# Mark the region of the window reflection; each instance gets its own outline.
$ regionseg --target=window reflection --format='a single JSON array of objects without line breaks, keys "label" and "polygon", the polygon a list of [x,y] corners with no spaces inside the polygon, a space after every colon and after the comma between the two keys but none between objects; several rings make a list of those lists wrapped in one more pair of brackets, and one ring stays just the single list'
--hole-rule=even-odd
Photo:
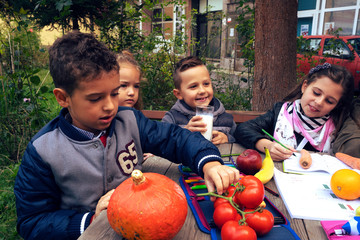
[{"label": "window reflection", "polygon": [[[325,13],[323,29],[323,34],[334,34],[335,31],[339,31],[340,35],[352,35],[353,21],[355,14],[355,10],[345,10],[343,11],[339,11],[329,12]],[[331,28],[330,27],[334,29],[330,31],[327,31]],[[340,32],[339,29],[339,28],[343,29]]]},{"label": "window reflection", "polygon": [[356,5],[357,0],[327,0],[326,2],[326,6],[324,7],[328,8],[343,7],[347,6],[351,6]]},{"label": "window reflection", "polygon": [[358,55],[360,55],[360,38],[355,38],[353,39],[349,39],[348,41],[352,46],[355,50]]}]

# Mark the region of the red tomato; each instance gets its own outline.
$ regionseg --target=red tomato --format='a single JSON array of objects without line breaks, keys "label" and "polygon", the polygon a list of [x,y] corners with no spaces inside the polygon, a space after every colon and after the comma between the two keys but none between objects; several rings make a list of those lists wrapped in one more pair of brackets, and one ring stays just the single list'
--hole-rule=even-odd
[{"label": "red tomato", "polygon": [[215,201],[214,202],[214,208],[215,208],[224,203],[229,203],[229,201],[223,198],[217,197]]},{"label": "red tomato", "polygon": [[240,240],[238,239],[245,240],[256,240],[257,236],[254,230],[248,226],[244,225],[239,225],[237,221],[229,221],[227,222],[226,222],[221,230],[221,239],[224,240]]},{"label": "red tomato", "polygon": [[246,208],[255,208],[260,205],[264,198],[265,194],[264,186],[261,181],[257,178],[251,175],[247,175],[243,177],[238,181],[239,185],[241,185],[245,187],[242,191],[238,191],[235,195],[235,201],[240,205],[245,207]]},{"label": "red tomato", "polygon": [[245,209],[243,205],[239,202],[238,201],[235,196],[234,198],[233,196],[233,202],[237,204],[239,209],[242,210],[244,210]]},{"label": "red tomato", "polygon": [[235,219],[235,221],[239,222],[238,221],[242,219],[242,217],[238,212]]},{"label": "red tomato", "polygon": [[[234,186],[229,186],[224,193],[223,196],[228,197],[232,196],[235,191],[236,191],[236,187]],[[216,200],[214,202],[214,208],[215,208],[223,203],[228,202],[229,202],[229,201],[225,199],[218,197],[220,198],[216,198]]]},{"label": "red tomato", "polygon": [[236,187],[234,186],[229,186],[225,192],[225,196],[227,197],[231,197],[235,191],[236,189]]},{"label": "red tomato", "polygon": [[[273,214],[269,211],[265,209],[262,210],[262,211],[251,213],[245,215],[246,221],[251,228],[254,229],[258,236],[261,236],[267,234],[272,228],[274,224],[274,219]],[[245,211],[253,211],[253,209],[248,209]]]},{"label": "red tomato", "polygon": [[235,208],[229,203],[223,203],[215,208],[213,215],[213,220],[217,227],[221,229],[224,224],[228,221],[232,220],[236,220],[238,214]]}]

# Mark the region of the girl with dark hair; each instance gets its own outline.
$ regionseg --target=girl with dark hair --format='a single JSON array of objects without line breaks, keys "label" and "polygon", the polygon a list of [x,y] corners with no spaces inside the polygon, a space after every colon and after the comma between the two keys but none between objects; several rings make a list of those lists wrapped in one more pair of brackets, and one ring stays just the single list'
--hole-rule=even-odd
[{"label": "girl with dark hair", "polygon": [[[342,125],[349,113],[349,109],[353,96],[353,90],[354,82],[353,77],[350,72],[343,67],[326,63],[312,68],[309,73],[297,87],[281,102],[276,103],[273,108],[263,115],[257,118],[238,125],[235,134],[236,141],[245,147],[264,151],[264,147],[268,148],[273,159],[280,161],[289,158],[294,151],[304,149],[312,151],[331,153],[333,141]],[[286,145],[287,149],[270,139],[263,133],[263,129],[271,134],[280,142]]]}]

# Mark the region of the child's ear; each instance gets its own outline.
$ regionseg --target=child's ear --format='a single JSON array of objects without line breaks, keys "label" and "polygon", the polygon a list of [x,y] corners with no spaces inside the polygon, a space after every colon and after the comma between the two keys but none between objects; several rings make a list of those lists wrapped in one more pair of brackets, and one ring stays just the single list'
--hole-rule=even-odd
[{"label": "child's ear", "polygon": [[69,96],[65,90],[60,88],[56,88],[53,90],[54,96],[55,94],[56,99],[60,106],[64,107],[62,108],[67,108],[69,104],[68,105],[68,100]]},{"label": "child's ear", "polygon": [[177,99],[182,100],[183,98],[179,89],[173,89],[173,93]]},{"label": "child's ear", "polygon": [[303,94],[308,85],[307,80],[305,80],[302,84],[301,89],[301,91]]}]

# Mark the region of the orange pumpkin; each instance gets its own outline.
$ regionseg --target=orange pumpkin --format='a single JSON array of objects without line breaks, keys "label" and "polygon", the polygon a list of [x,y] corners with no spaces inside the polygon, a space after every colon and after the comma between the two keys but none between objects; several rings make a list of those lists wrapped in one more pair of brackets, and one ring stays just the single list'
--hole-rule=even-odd
[{"label": "orange pumpkin", "polygon": [[167,177],[163,175],[155,173],[143,173],[138,170],[134,170],[130,178],[121,183],[115,190],[110,199],[107,211],[108,220],[112,228],[126,239],[147,239],[151,240],[164,239],[172,239],[181,229],[185,221],[187,214],[187,203],[185,195],[179,185]]}]

